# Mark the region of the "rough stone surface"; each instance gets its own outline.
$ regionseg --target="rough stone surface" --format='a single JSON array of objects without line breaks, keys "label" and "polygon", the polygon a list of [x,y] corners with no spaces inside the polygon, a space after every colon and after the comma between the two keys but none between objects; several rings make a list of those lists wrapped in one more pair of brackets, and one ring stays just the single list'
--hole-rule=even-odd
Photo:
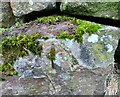
[{"label": "rough stone surface", "polygon": [[10,6],[10,3],[8,2],[0,2],[0,13],[1,11],[0,18],[0,27],[6,27],[4,28],[11,27],[13,24],[14,26],[15,20],[15,18],[13,14],[12,10]]},{"label": "rough stone surface", "polygon": [[81,2],[78,0],[75,1],[77,2],[63,2],[61,6],[61,10],[66,13],[80,15],[92,16],[97,17],[109,18],[111,19],[120,20],[120,18],[118,13],[119,9],[119,2]]},{"label": "rough stone surface", "polygon": [[[19,74],[20,78],[16,77],[11,77],[8,81],[3,84],[4,85],[2,93],[3,95],[8,94],[6,95],[13,94],[25,95],[28,94],[36,95],[43,94],[48,94],[53,95],[51,94],[62,95],[64,94],[69,95],[95,95],[116,95],[118,91],[119,94],[118,85],[119,81],[118,80],[119,76],[118,78],[114,73],[113,75],[113,65],[106,66],[106,68],[102,68],[100,67],[92,69],[84,68],[86,67],[80,66],[83,64],[78,64],[77,60],[73,60],[75,59],[71,52],[67,49],[65,49],[65,46],[58,40],[54,39],[50,39],[45,41],[40,40],[36,40],[43,44],[43,48],[42,57],[40,58],[37,56],[32,55],[23,57],[24,58],[20,58],[16,61],[14,66],[16,70]],[[55,69],[52,69],[50,61],[46,58],[47,51],[48,53],[50,49],[52,44],[54,44],[56,52],[56,59],[54,62],[57,67]],[[69,49],[69,45],[67,45],[68,47]],[[41,87],[42,84],[42,89]]]},{"label": "rough stone surface", "polygon": [[[84,41],[83,46],[86,47],[86,48],[89,52],[89,56],[92,57],[92,62],[90,63],[94,64],[93,67],[96,65],[99,67],[99,66],[104,67],[105,67],[105,64],[109,64],[113,62],[114,58],[113,55],[114,57],[114,51],[115,53],[116,46],[118,42],[118,40],[120,36],[120,32],[118,28],[117,29],[113,27],[107,26],[104,28],[99,30],[97,35],[98,35],[96,43],[92,42],[90,42],[88,41],[89,37],[93,36],[92,35],[90,36],[84,35]],[[92,37],[92,41],[94,38],[95,37]],[[88,59],[90,58],[85,58]]]},{"label": "rough stone surface", "polygon": [[[75,57],[79,64],[80,66],[82,63],[82,66],[89,67],[93,67],[91,68],[98,67],[103,67],[103,68],[107,66],[109,66],[107,65],[113,63],[114,57],[114,53],[117,46],[118,40],[120,36],[119,28],[109,27],[111,26],[106,26],[105,28],[98,30],[100,31],[96,34],[92,34],[90,37],[88,34],[84,34],[83,37],[83,43],[80,43],[80,44],[71,40],[62,41],[63,46],[61,47],[68,48],[71,52],[74,57]],[[96,37],[92,37],[95,35],[97,36],[97,40]],[[95,40],[95,44],[94,42],[93,40]],[[90,39],[91,36],[91,41]]]},{"label": "rough stone surface", "polygon": [[53,8],[54,7],[51,2],[36,2],[33,0],[26,0],[26,2],[20,2],[22,1],[14,2],[14,0],[11,0],[10,3],[11,3],[11,7],[15,16],[19,17],[23,15],[25,15],[34,11],[41,11],[47,9]]},{"label": "rough stone surface", "polygon": [[62,47],[61,42],[56,39],[49,39],[45,41],[40,40],[36,40],[39,41],[42,45],[43,43],[43,49],[41,58],[40,58],[37,56],[32,55],[23,57],[24,58],[19,58],[19,60],[16,60],[15,64],[14,65],[15,70],[19,73],[19,76],[27,77],[32,76],[37,77],[35,76],[40,77],[41,77],[42,73],[44,77],[45,72],[44,74],[43,71],[45,71],[49,70],[51,73],[52,71],[50,71],[52,69],[51,61],[47,58],[48,52],[50,51],[52,43],[53,45],[54,43],[55,49],[55,57],[56,57],[54,61],[56,71],[59,72],[59,71],[63,72],[74,71],[75,68],[79,66],[79,65],[75,59],[74,56],[72,56],[70,52],[66,50]]},{"label": "rough stone surface", "polygon": [[[83,67],[79,67],[73,72],[67,72],[63,74],[64,73],[52,73],[54,72],[48,73],[49,77],[39,78],[29,78],[9,77],[6,81],[1,84],[2,86],[2,91],[1,91],[3,95],[39,95],[44,94],[42,95],[48,94],[53,95],[51,94],[62,95],[103,95],[105,90],[104,83],[106,79],[107,74],[111,72],[112,66],[112,64],[105,69],[101,68],[92,69],[88,69]],[[63,79],[65,75],[66,77],[67,78]]]}]

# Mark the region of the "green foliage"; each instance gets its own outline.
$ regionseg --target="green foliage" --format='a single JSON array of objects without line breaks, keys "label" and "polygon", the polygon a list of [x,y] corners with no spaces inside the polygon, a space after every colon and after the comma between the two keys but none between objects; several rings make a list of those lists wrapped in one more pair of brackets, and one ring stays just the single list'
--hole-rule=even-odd
[{"label": "green foliage", "polygon": [[66,34],[68,33],[62,32],[55,38],[60,39],[73,39],[74,37],[74,35],[70,35]]},{"label": "green foliage", "polygon": [[8,30],[7,28],[0,28],[0,32],[2,32]]},{"label": "green foliage", "polygon": [[69,39],[73,39],[77,41],[78,42],[83,42],[83,36],[82,38],[83,34],[88,33],[91,35],[91,34],[95,33],[99,32],[97,31],[102,27],[100,25],[91,23],[90,22],[78,19],[74,19],[74,22],[77,26],[74,34],[70,35],[68,35],[68,34],[64,32],[60,33],[57,37],[59,39],[64,39],[68,38]]},{"label": "green foliage", "polygon": [[36,18],[38,19],[29,23],[38,22],[43,23],[47,23],[52,24],[50,23],[60,22],[73,20],[76,18],[73,18],[65,16],[46,16],[48,17]]},{"label": "green foliage", "polygon": [[36,34],[28,36],[29,35],[20,35],[22,34],[18,35],[17,37],[13,36],[8,36],[10,37],[3,38],[2,43],[2,49],[3,57],[4,57],[6,62],[5,63],[5,64],[12,63],[18,56],[21,57],[28,55],[28,53],[22,48],[26,48],[29,49],[32,53],[40,56],[41,57],[42,48],[42,44],[36,43],[35,40],[39,38],[40,40],[40,38],[44,39],[48,39],[48,37],[44,36],[43,36],[40,34]]},{"label": "green foliage", "polygon": [[83,42],[83,40],[82,33],[78,32],[76,32],[75,35],[74,39],[79,43],[79,42]]},{"label": "green foliage", "polygon": [[42,46],[42,44],[38,43],[35,42],[35,40],[39,38],[40,40],[40,38],[44,39],[48,39],[48,37],[44,36],[43,36],[40,34],[36,34],[28,36],[29,35],[23,35],[19,34],[21,35],[16,36],[18,37],[14,36],[10,36],[2,39],[2,54],[5,60],[4,61],[4,65],[0,65],[0,69],[3,73],[4,76],[8,76],[17,75],[16,71],[13,69],[13,65],[10,65],[15,61],[17,57],[21,57],[29,55],[28,54],[28,52],[26,52],[23,48],[29,49],[33,54],[38,55],[41,57],[41,53],[43,49]]},{"label": "green foliage", "polygon": [[47,57],[51,62],[52,68],[55,69],[54,64],[54,62],[53,62],[55,59],[55,48],[53,43],[52,46],[50,50],[47,55]]},{"label": "green foliage", "polygon": [[100,25],[91,23],[90,22],[77,19],[76,22],[77,26],[78,25],[76,29],[77,34],[79,32],[83,34],[88,33],[90,34],[97,33],[98,29],[102,28],[101,27]]},{"label": "green foliage", "polygon": [[47,58],[52,61],[55,60],[55,47],[53,45],[47,55]]},{"label": "green foliage", "polygon": [[0,70],[2,73],[2,77],[1,75],[0,79],[5,80],[7,76],[15,76],[13,75],[17,76],[19,74],[14,70],[13,65],[9,64],[3,65],[4,64],[0,64]]}]

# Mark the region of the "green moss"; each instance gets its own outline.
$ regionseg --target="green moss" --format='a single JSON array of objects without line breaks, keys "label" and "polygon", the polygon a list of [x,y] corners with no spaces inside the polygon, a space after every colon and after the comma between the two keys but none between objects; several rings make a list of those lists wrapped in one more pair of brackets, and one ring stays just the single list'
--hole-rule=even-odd
[{"label": "green moss", "polygon": [[[18,56],[22,56],[22,57],[26,55],[28,55],[26,51],[24,51],[23,47],[27,48],[28,49],[33,53],[38,55],[41,56],[42,46],[43,45],[39,45],[35,43],[35,40],[38,38],[45,39],[45,40],[49,38],[47,36],[43,36],[39,34],[34,34],[29,36],[27,35],[18,35],[17,37],[13,36],[11,36],[7,37],[2,40],[2,52],[6,62],[5,63],[5,64],[12,63],[17,57]],[[78,42],[82,42],[83,40],[83,39],[82,35],[86,33],[92,34],[93,33],[97,33],[98,29],[102,28],[101,27],[100,25],[91,23],[90,22],[78,19],[65,16],[50,16],[46,17],[39,18],[36,20],[29,23],[31,23],[35,22],[46,23],[50,23],[50,24],[54,22],[71,21],[73,22],[76,27],[75,33],[74,31],[73,34],[68,35],[67,33],[63,32],[61,33],[57,36],[55,37],[58,39],[73,39],[77,41]],[[15,52],[17,53],[14,53]]]},{"label": "green moss", "polygon": [[51,24],[56,22],[60,22],[73,20],[76,19],[71,17],[65,16],[48,16],[46,17],[41,17],[36,19],[36,20],[29,22],[30,23],[38,22],[41,23],[47,23]]},{"label": "green moss", "polygon": [[10,37],[3,38],[2,43],[2,53],[4,60],[5,58],[4,63],[4,65],[0,65],[0,70],[2,70],[4,76],[10,76],[15,75],[17,74],[13,68],[13,65],[10,65],[18,58],[16,57],[21,57],[29,55],[27,54],[29,53],[25,51],[24,48],[26,48],[30,50],[33,54],[38,55],[41,57],[42,49],[43,51],[42,44],[38,43],[35,42],[36,39],[40,38],[45,39],[43,38],[47,39],[47,37],[44,37],[40,34],[35,34],[33,35],[29,35],[31,36],[25,35],[18,35],[17,37],[13,36],[8,36]]},{"label": "green moss", "polygon": [[63,32],[62,32],[57,36],[55,37],[58,39],[73,39],[74,37],[74,35],[68,35],[67,33]]},{"label": "green moss", "polygon": [[4,65],[6,64],[2,65],[4,64],[0,64],[0,70],[2,73],[2,77],[1,75],[0,79],[5,80],[7,76],[15,76],[13,75],[17,76],[18,74],[14,69],[12,64],[8,64]]},{"label": "green moss", "polygon": [[[0,28],[0,34],[5,31],[11,30],[11,28]],[[1,36],[1,35],[0,35]]]},{"label": "green moss", "polygon": [[83,42],[83,36],[82,38],[83,34],[88,33],[91,35],[91,34],[96,33],[97,33],[100,28],[101,28],[103,27],[97,24],[90,23],[90,22],[78,19],[74,19],[74,22],[76,25],[77,26],[74,34],[70,35],[68,35],[68,34],[64,32],[60,33],[57,37],[59,39],[64,39],[68,38],[69,39],[73,39],[77,41],[78,42]]},{"label": "green moss", "polygon": [[76,65],[78,65],[79,64],[77,60],[74,56],[72,56],[72,60],[73,66]]},{"label": "green moss", "polygon": [[49,38],[45,36],[44,38],[41,34],[35,34],[33,35],[29,35],[31,36],[25,35],[18,35],[17,37],[13,36],[8,36],[10,37],[3,38],[2,43],[2,52],[3,56],[5,59],[5,64],[12,63],[13,63],[14,59],[15,61],[18,56],[21,57],[28,55],[28,53],[22,48],[26,48],[29,49],[32,53],[40,56],[41,57],[42,48],[42,44],[38,44],[34,41],[39,38],[40,40],[40,38],[45,39]]}]

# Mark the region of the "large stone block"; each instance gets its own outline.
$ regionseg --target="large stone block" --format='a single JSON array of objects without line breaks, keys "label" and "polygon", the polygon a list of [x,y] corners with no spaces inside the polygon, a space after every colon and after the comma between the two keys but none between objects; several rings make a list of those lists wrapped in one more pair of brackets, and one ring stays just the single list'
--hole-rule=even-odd
[{"label": "large stone block", "polygon": [[85,1],[83,2],[76,0],[76,2],[63,2],[61,6],[61,10],[66,13],[80,15],[90,16],[97,17],[108,18],[116,20],[120,20],[119,13],[119,2],[85,2]]},{"label": "large stone block", "polygon": [[54,2],[47,2],[43,1],[45,2],[39,2],[41,1],[37,2],[33,0],[25,0],[25,2],[21,2],[21,0],[20,0],[16,2],[14,1],[16,0],[11,0],[11,7],[15,16],[20,17],[20,16],[28,14],[34,11],[41,11],[47,9],[45,10],[52,9],[54,6]]}]

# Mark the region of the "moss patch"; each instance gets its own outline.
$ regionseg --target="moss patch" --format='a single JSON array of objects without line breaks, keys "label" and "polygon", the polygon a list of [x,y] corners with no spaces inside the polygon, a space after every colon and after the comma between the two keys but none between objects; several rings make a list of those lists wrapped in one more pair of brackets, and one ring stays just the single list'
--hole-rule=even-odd
[{"label": "moss patch", "polygon": [[35,42],[36,39],[48,39],[47,37],[43,36],[40,35],[42,34],[36,34],[32,35],[29,36],[27,35],[9,36],[2,39],[2,53],[4,60],[4,65],[2,65],[1,64],[0,69],[2,69],[2,71],[3,75],[8,76],[17,74],[16,73],[14,69],[13,70],[13,65],[10,64],[14,64],[12,63],[19,57],[27,56],[28,55],[28,51],[27,53],[24,49],[25,48],[31,51],[33,54],[38,55],[41,57],[41,53],[43,48],[42,49],[42,44],[38,43]]},{"label": "moss patch", "polygon": [[5,57],[5,62],[4,60],[5,64],[11,63],[9,64],[13,63],[14,59],[15,61],[18,56],[20,57],[24,57],[22,56],[28,55],[27,52],[23,49],[25,48],[29,49],[32,53],[40,56],[41,57],[42,48],[42,44],[36,43],[35,40],[39,38],[39,39],[43,38],[41,39],[47,39],[47,37],[40,36],[42,35],[40,34],[37,34],[33,35],[29,35],[31,36],[25,35],[18,35],[17,37],[15,36],[9,36],[3,39],[2,42],[2,52],[4,59]]},{"label": "moss patch", "polygon": [[74,34],[69,35],[64,32],[60,33],[57,37],[59,39],[64,39],[68,38],[69,39],[73,39],[77,41],[78,42],[83,42],[83,38],[82,35],[86,33],[89,33],[90,35],[94,33],[97,33],[98,31],[102,26],[101,26],[97,24],[93,24],[87,21],[84,21],[79,19],[75,19],[74,22],[76,26],[77,26],[75,31]]},{"label": "moss patch", "polygon": [[1,75],[0,79],[5,80],[7,76],[11,76],[15,75],[15,76],[19,74],[14,70],[13,65],[14,64],[5,64],[7,65],[0,64],[0,71],[2,71],[2,77]]}]

